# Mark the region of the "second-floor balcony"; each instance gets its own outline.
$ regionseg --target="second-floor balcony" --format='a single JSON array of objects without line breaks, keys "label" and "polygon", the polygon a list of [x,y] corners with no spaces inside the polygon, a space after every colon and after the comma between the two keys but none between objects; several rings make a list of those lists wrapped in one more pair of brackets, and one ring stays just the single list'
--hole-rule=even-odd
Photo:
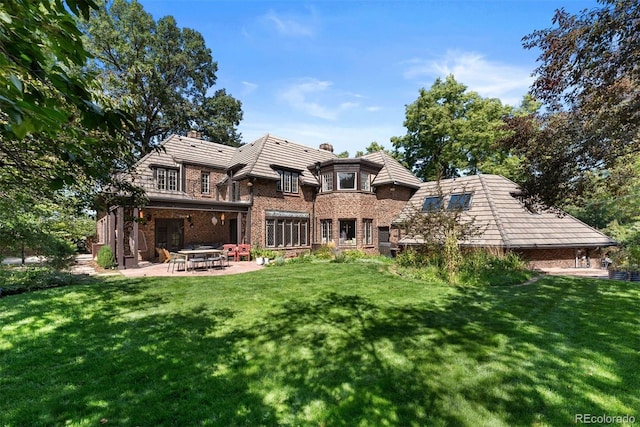
[{"label": "second-floor balcony", "polygon": [[197,199],[205,198],[233,202],[250,201],[249,195],[241,196],[239,189],[239,184],[233,181],[231,185],[217,186],[212,184],[208,190],[203,191],[201,180],[179,180],[176,182],[163,182],[151,177],[147,178],[140,178],[135,182],[144,189],[147,194],[165,195],[167,196],[174,195],[181,198],[187,197]]}]

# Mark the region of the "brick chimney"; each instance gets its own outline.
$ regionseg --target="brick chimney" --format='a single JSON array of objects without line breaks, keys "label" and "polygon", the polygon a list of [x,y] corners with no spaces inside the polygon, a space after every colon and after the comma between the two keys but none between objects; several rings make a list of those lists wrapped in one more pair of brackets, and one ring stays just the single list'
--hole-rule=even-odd
[{"label": "brick chimney", "polygon": [[333,153],[334,150],[332,145],[328,143],[323,143],[318,147],[322,150],[328,151],[332,153]]},{"label": "brick chimney", "polygon": [[187,132],[187,137],[192,138],[200,139],[202,134],[201,133],[201,132],[195,130],[191,130]]}]

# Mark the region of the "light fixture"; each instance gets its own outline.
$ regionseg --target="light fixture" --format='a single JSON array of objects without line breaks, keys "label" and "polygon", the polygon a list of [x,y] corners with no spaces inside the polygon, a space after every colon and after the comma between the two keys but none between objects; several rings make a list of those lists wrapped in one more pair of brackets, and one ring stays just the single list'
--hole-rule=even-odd
[{"label": "light fixture", "polygon": [[224,226],[225,220],[225,215],[223,212],[221,215],[221,222]]}]

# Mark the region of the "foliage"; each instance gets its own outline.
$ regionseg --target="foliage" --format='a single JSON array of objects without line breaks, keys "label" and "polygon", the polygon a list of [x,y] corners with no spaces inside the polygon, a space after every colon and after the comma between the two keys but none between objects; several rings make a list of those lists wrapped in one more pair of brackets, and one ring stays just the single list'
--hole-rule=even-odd
[{"label": "foliage", "polygon": [[[473,238],[483,234],[484,226],[478,224],[475,218],[466,213],[463,206],[451,208],[443,203],[439,204],[426,211],[421,208],[409,205],[401,226],[404,231],[404,235],[415,240],[416,244],[420,247],[419,252],[424,254],[433,261],[437,260],[446,273],[449,283],[456,284],[456,276],[461,264],[461,245]],[[435,193],[440,200],[444,200],[444,193],[438,183]],[[415,255],[409,255],[411,259]]]},{"label": "foliage", "polygon": [[640,303],[640,290],[626,282],[545,276],[533,285],[512,287],[461,287],[439,286],[396,275],[374,264],[319,264],[287,265],[246,274],[209,277],[110,279],[90,284],[0,298],[0,381],[0,424],[11,426],[52,425],[147,425],[222,425],[338,425],[479,426],[567,425],[574,421],[576,409],[593,414],[632,414],[640,405],[637,308]]},{"label": "foliage", "polygon": [[529,194],[550,206],[559,206],[585,192],[593,171],[610,170],[619,158],[639,151],[638,124],[640,120],[640,70],[637,66],[640,56],[640,48],[636,35],[640,30],[640,6],[636,0],[600,0],[602,6],[573,15],[563,9],[557,10],[551,28],[536,31],[524,38],[524,46],[529,49],[539,49],[541,53],[532,92],[533,96],[543,103],[545,113],[517,119],[510,127],[519,134],[506,146],[526,156],[530,164],[526,179],[522,184]]},{"label": "foliage", "polygon": [[606,229],[619,244],[617,248],[609,248],[607,253],[613,262],[611,268],[619,270],[640,271],[640,221],[626,226],[620,226],[615,221]]},{"label": "foliage", "polygon": [[[32,132],[53,136],[62,131],[75,114],[79,115],[83,124],[91,128],[102,122],[113,120],[118,121],[118,113],[114,116],[108,111],[101,110],[94,101],[89,85],[89,76],[75,73],[76,69],[84,64],[89,55],[83,46],[81,34],[74,22],[73,14],[88,16],[90,10],[98,8],[93,0],[46,1],[6,0],[0,6],[0,19],[2,26],[0,33],[0,86],[1,136],[8,139],[21,139]],[[67,106],[73,106],[74,110],[70,111]]]},{"label": "foliage", "polygon": [[516,253],[512,252],[503,253],[497,252],[492,252],[489,250],[479,249],[470,251],[464,253],[460,270],[460,279],[464,284],[487,285],[497,285],[499,286],[520,284],[532,277],[532,273],[528,270],[526,265]]},{"label": "foliage", "polygon": [[369,146],[367,146],[364,152],[360,150],[356,151],[355,157],[361,157],[367,154],[369,154],[376,153],[381,151],[384,152],[390,156],[394,157],[397,153],[395,153],[387,149],[376,141],[372,141]]},{"label": "foliage", "polygon": [[99,251],[97,257],[96,261],[97,265],[104,269],[111,269],[117,266],[113,252],[110,246],[102,246]]},{"label": "foliage", "polygon": [[572,205],[567,206],[565,210],[585,222],[600,229],[604,229],[614,222],[621,226],[632,224],[640,219],[640,155],[630,155],[619,158],[610,169],[585,173],[583,183],[584,190]]},{"label": "foliage", "polygon": [[458,83],[451,74],[444,81],[438,78],[429,90],[421,89],[417,100],[406,107],[406,119],[403,125],[408,129],[405,136],[391,138],[397,158],[410,167],[415,174],[426,181],[456,177],[462,174],[473,174],[504,163],[505,159],[509,158],[509,152],[502,149],[496,143],[507,135],[502,118],[512,111],[511,107],[503,106],[499,100],[481,98],[477,93],[468,91],[465,85]]},{"label": "foliage", "polygon": [[13,195],[7,192],[6,197],[0,200],[0,244],[7,254],[24,257],[29,254],[44,256],[49,264],[58,268],[64,268],[71,263],[80,242],[84,242],[88,236],[93,235],[95,230],[93,221],[86,214],[78,213],[74,206],[67,203],[70,199],[53,193],[50,200],[40,200],[18,194]]},{"label": "foliage", "polygon": [[110,160],[129,150],[112,134],[127,124],[127,116],[123,111],[115,109],[97,95],[93,75],[79,71],[89,56],[82,43],[81,33],[75,25],[73,13],[88,16],[90,10],[97,7],[93,0],[61,1],[43,1],[7,0],[0,5],[0,19],[2,26],[0,33],[0,193],[29,189],[28,194],[48,197],[51,192],[72,185],[85,184],[89,189],[96,184],[87,179],[98,179],[108,182],[114,164]]},{"label": "foliage", "polygon": [[82,276],[69,273],[63,272],[56,268],[40,267],[0,267],[0,283],[2,284],[0,292],[1,297],[51,288],[90,283],[92,280],[86,276]]},{"label": "foliage", "polygon": [[335,254],[335,245],[333,244],[324,244],[314,250],[313,254],[316,258],[326,260],[333,259]]},{"label": "foliage", "polygon": [[209,94],[216,81],[217,63],[213,61],[210,49],[206,47],[202,34],[188,28],[179,28],[172,16],[163,17],[156,22],[137,1],[113,0],[91,14],[90,19],[84,21],[84,28],[88,42],[88,49],[95,57],[91,68],[99,73],[99,81],[103,85],[105,96],[130,108],[135,118],[135,124],[129,130],[128,137],[137,147],[141,154],[146,154],[156,147],[159,141],[171,134],[184,134],[191,129],[198,130],[204,138],[220,143],[237,146],[241,140],[236,128],[242,118],[241,103],[226,93],[224,89]]}]

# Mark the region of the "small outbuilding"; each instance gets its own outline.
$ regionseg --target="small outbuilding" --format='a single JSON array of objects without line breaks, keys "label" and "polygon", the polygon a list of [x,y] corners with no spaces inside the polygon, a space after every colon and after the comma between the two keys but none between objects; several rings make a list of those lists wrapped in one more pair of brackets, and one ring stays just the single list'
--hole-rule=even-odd
[{"label": "small outbuilding", "polygon": [[394,226],[400,228],[401,237],[398,242],[400,247],[423,244],[421,236],[412,236],[402,232],[403,224],[416,210],[426,213],[435,207],[443,209],[463,209],[461,220],[471,220],[483,230],[478,236],[472,237],[461,245],[470,248],[491,248],[495,250],[516,252],[534,268],[558,267],[562,268],[591,267],[599,267],[608,247],[616,245],[616,242],[601,232],[570,215],[556,210],[529,210],[521,200],[522,190],[513,182],[503,176],[484,174],[423,183],[407,204],[405,208],[393,222]]}]

